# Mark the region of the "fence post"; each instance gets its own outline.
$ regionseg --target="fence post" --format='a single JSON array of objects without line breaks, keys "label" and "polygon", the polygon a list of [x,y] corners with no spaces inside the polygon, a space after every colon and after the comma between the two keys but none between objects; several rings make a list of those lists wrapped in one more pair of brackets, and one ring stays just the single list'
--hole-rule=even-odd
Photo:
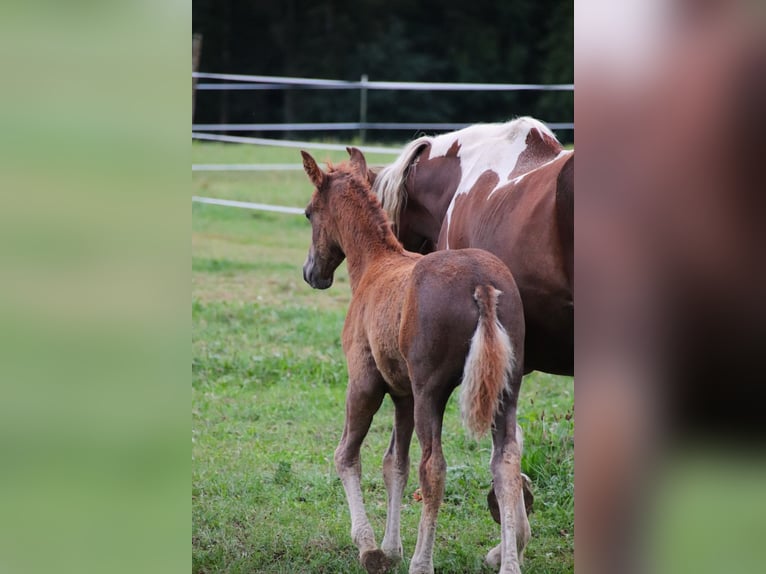
[{"label": "fence post", "polygon": [[[202,34],[196,32],[193,36],[192,68],[193,72],[198,72],[199,68],[199,63],[201,51],[202,38]],[[197,79],[193,77],[192,115],[192,123],[194,118],[195,99]]]},{"label": "fence post", "polygon": [[360,142],[362,145],[365,141],[366,130],[365,125],[367,122],[367,87],[368,75],[364,73],[361,77],[360,96]]}]

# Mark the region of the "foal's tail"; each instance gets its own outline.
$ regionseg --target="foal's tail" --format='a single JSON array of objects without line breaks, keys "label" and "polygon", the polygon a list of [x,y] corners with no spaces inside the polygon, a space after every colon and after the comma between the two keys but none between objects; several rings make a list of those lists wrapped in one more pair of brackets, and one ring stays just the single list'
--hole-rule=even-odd
[{"label": "foal's tail", "polygon": [[469,433],[480,439],[491,427],[494,417],[500,406],[503,392],[508,388],[515,361],[514,350],[506,330],[499,322],[497,316],[497,302],[500,291],[491,286],[478,286],[475,290],[474,295],[479,311],[478,325],[472,339],[464,368],[460,404],[463,421]]}]

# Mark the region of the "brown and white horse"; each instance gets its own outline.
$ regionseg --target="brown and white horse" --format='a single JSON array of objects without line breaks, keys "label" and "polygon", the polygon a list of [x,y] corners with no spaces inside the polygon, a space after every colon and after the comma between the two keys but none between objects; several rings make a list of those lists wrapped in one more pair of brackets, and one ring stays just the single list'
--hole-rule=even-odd
[{"label": "brown and white horse", "polygon": [[[410,573],[433,573],[433,549],[437,516],[445,488],[446,463],[441,446],[442,416],[453,389],[462,384],[460,404],[465,426],[475,436],[492,430],[493,444],[491,466],[500,513],[501,545],[489,553],[488,560],[500,560],[501,572],[518,574],[520,558],[529,535],[520,474],[521,436],[516,424],[516,410],[523,369],[524,327],[522,303],[514,280],[507,266],[487,251],[471,249],[433,253],[425,256],[405,251],[394,235],[385,213],[370,188],[369,173],[361,151],[349,148],[351,161],[323,172],[308,153],[302,152],[305,171],[316,188],[305,212],[312,225],[312,242],[302,274],[312,288],[330,288],[336,268],[347,258],[352,295],[341,338],[348,367],[348,382],[345,426],[334,460],[343,484],[351,514],[351,536],[359,550],[361,563],[368,572],[384,572],[401,559],[400,513],[402,496],[409,475],[409,446],[414,429],[422,449],[419,476],[423,505],[416,547],[409,568]],[[390,444],[382,462],[388,500],[386,531],[379,549],[362,500],[360,448],[386,393],[395,404],[395,422]]]},{"label": "brown and white horse", "polygon": [[519,287],[525,310],[526,334],[525,371],[539,370],[556,374],[573,375],[573,198],[574,152],[564,150],[551,131],[540,121],[526,116],[503,124],[481,124],[434,137],[422,137],[409,143],[395,162],[379,171],[374,180],[373,189],[395,225],[397,235],[406,249],[426,253],[439,249],[482,248],[495,254],[509,266]]}]

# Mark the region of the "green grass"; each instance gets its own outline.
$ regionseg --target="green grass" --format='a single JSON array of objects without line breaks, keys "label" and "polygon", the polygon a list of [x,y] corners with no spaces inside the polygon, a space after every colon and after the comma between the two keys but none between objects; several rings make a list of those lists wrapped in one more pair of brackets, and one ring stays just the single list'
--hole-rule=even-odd
[{"label": "green grass", "polygon": [[[327,291],[313,291],[302,281],[301,268],[310,240],[310,228],[305,218],[208,205],[192,204],[192,556],[194,572],[362,572],[349,534],[350,522],[343,490],[334,470],[333,455],[343,426],[346,374],[339,335],[350,296],[345,264],[338,272],[335,285]],[[531,520],[532,538],[526,550],[524,574],[573,572],[573,388],[571,379],[535,373],[523,381],[518,415],[527,439],[522,465],[533,481],[536,500]],[[482,562],[483,556],[499,539],[499,529],[487,511],[485,498],[490,481],[488,437],[479,442],[469,439],[461,425],[454,394],[445,416],[444,445],[448,466],[446,493],[437,529],[435,567],[438,572],[492,572]],[[302,172],[223,174],[194,172],[193,194],[303,207],[312,191]],[[385,521],[385,493],[380,462],[390,436],[393,408],[387,399],[377,416],[362,450],[363,484],[368,513],[380,543]],[[299,163],[298,150],[193,143],[194,163]],[[415,544],[420,505],[411,498],[417,486],[419,447],[414,439],[411,454],[413,466],[403,502],[402,527],[405,561],[396,571],[404,574]],[[330,159],[340,161],[345,153],[330,154]]]}]

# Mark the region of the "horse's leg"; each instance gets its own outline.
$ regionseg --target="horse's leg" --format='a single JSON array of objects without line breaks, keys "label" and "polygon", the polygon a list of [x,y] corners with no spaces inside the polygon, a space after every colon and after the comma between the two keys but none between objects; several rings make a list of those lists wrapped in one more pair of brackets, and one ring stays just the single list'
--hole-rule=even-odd
[{"label": "horse's leg", "polygon": [[[504,402],[505,406],[496,416],[493,434],[493,450],[491,464],[494,481],[494,487],[500,513],[501,527],[501,540],[500,547],[501,563],[500,570],[501,574],[520,574],[519,555],[518,547],[523,547],[529,536],[529,529],[524,508],[523,493],[520,463],[521,453],[520,446],[516,439],[516,401],[511,397],[506,397]],[[487,561],[496,560],[498,550],[494,549],[487,555]]]},{"label": "horse's leg", "polygon": [[388,558],[398,562],[402,557],[403,553],[400,530],[401,507],[403,492],[408,480],[410,464],[409,451],[414,424],[413,411],[413,397],[408,397],[393,398],[395,406],[395,422],[390,444],[383,460],[383,472],[388,498],[388,505],[386,529],[381,548]]},{"label": "horse's leg", "polygon": [[424,394],[415,398],[415,428],[421,446],[422,454],[419,471],[420,486],[423,502],[416,546],[409,570],[410,574],[433,574],[433,550],[438,512],[443,498],[445,486],[446,462],[443,455],[441,441],[442,421],[446,400]]},{"label": "horse's leg", "polygon": [[350,376],[346,400],[346,415],[344,428],[341,440],[334,457],[336,468],[344,487],[351,516],[351,538],[359,550],[361,563],[369,573],[374,574],[385,572],[388,562],[382,552],[377,547],[373,531],[365,511],[360,481],[361,473],[360,447],[369,429],[374,415],[381,405],[385,392],[384,386],[377,381],[372,382],[372,376],[363,382]]}]

